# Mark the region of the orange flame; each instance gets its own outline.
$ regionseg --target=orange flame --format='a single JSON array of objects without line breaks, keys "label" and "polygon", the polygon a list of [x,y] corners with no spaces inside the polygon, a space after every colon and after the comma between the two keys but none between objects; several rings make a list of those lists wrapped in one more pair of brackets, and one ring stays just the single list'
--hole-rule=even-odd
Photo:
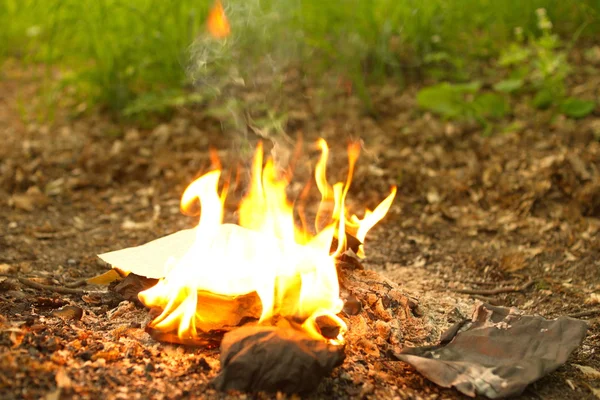
[{"label": "orange flame", "polygon": [[212,8],[209,13],[207,21],[207,30],[211,36],[217,39],[222,39],[227,37],[230,33],[230,26],[223,7],[220,0],[216,0]]},{"label": "orange flame", "polygon": [[[191,183],[182,195],[181,210],[188,210],[198,199],[202,210],[196,230],[196,241],[181,259],[169,261],[166,276],[153,287],[141,293],[138,297],[147,307],[159,307],[163,311],[151,324],[152,328],[177,333],[181,339],[193,338],[201,332],[237,326],[245,317],[257,318],[259,323],[266,323],[276,317],[281,317],[298,325],[315,339],[324,340],[316,322],[318,317],[326,316],[340,327],[340,333],[331,343],[342,343],[346,325],[336,314],[343,308],[334,258],[345,250],[345,233],[349,232],[363,241],[368,230],[386,214],[395,196],[395,186],[387,198],[372,211],[367,210],[363,219],[347,214],[344,204],[360,148],[357,143],[349,146],[349,173],[345,183],[328,184],[325,173],[328,151],[326,141],[320,140],[321,157],[315,170],[315,179],[322,197],[319,209],[323,222],[314,235],[296,226],[293,207],[285,194],[290,178],[278,173],[272,159],[267,159],[263,167],[263,149],[261,143],[257,148],[252,166],[252,178],[249,192],[239,206],[239,225],[223,224],[223,208],[227,186],[219,194],[218,187],[221,171],[215,169]],[[338,239],[338,248],[332,253],[330,247],[335,235]],[[328,212],[323,206],[324,202],[330,204]]]}]

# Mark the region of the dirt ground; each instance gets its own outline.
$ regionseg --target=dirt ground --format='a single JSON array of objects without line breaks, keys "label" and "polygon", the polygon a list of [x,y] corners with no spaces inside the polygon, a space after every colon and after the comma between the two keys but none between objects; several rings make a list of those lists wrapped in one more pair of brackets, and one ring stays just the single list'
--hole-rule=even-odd
[{"label": "dirt ground", "polygon": [[[405,323],[401,346],[435,343],[444,329],[469,313],[482,300],[550,318],[576,314],[590,323],[587,338],[565,366],[530,386],[519,399],[592,399],[598,397],[599,377],[583,373],[577,364],[600,370],[600,113],[576,121],[528,108],[524,99],[495,136],[483,137],[477,125],[444,121],[418,110],[414,101],[415,89],[400,90],[390,85],[373,91],[378,116],[365,115],[358,100],[342,92],[331,95],[329,107],[307,86],[290,83],[282,93],[291,109],[284,127],[287,135],[249,118],[234,125],[214,116],[210,105],[185,108],[168,120],[120,125],[101,113],[86,113],[75,119],[59,104],[53,123],[39,122],[39,88],[34,71],[15,68],[5,71],[0,84],[0,398],[226,398],[206,385],[219,369],[218,351],[156,343],[144,331],[148,311],[137,305],[94,294],[59,294],[28,287],[14,277],[27,277],[39,283],[63,286],[108,270],[95,254],[144,243],[195,224],[195,219],[179,214],[179,198],[187,183],[210,166],[209,145],[218,149],[224,164],[249,161],[250,146],[262,137],[266,143],[277,143],[274,152],[284,160],[301,134],[307,144],[296,178],[302,183],[318,153],[308,145],[319,136],[332,145],[331,178],[343,179],[346,169],[345,145],[349,138],[363,140],[363,150],[350,194],[349,207],[375,206],[395,183],[399,192],[388,216],[367,238],[365,267],[381,274],[418,302],[421,311],[414,319],[415,330]],[[353,349],[346,362],[322,383],[312,398],[354,398],[451,399],[466,398],[454,390],[438,388],[402,362],[392,360],[378,349]],[[597,69],[570,83],[573,90],[595,92],[599,86]],[[84,310],[81,321],[55,312],[67,304]],[[534,283],[521,291],[485,295],[485,291],[530,282]],[[459,294],[460,289],[484,290],[478,295]],[[268,398],[239,394],[235,398]],[[102,286],[82,289],[107,290]]]}]

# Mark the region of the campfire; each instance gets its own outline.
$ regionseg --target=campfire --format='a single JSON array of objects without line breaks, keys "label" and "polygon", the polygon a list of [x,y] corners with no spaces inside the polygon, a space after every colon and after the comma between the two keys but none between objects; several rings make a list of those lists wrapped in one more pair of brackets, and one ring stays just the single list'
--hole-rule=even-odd
[{"label": "campfire", "polygon": [[[321,197],[314,227],[300,226],[294,219],[294,206],[287,200],[286,190],[290,177],[278,173],[272,159],[267,159],[263,167],[263,152],[261,144],[257,148],[252,165],[250,189],[239,207],[239,225],[223,224],[223,205],[227,192],[227,183],[219,193],[218,186],[221,170],[210,171],[190,184],[182,196],[181,208],[186,213],[197,199],[201,204],[201,212],[193,244],[180,259],[170,259],[165,268],[165,276],[155,286],[139,294],[140,301],[148,307],[161,309],[162,313],[151,322],[149,328],[166,332],[176,332],[178,337],[186,341],[195,338],[200,334],[239,325],[243,321],[255,320],[260,324],[272,325],[285,324],[300,329],[315,339],[343,343],[344,323],[337,315],[342,309],[335,259],[346,250],[347,234],[363,242],[369,229],[387,213],[395,194],[395,187],[387,198],[372,211],[366,210],[362,219],[348,213],[345,203],[359,149],[356,143],[349,145],[349,169],[347,181],[330,186],[326,180],[327,144],[320,140],[321,157],[315,170],[315,178]],[[333,337],[323,334],[319,321],[326,321],[329,328],[334,325],[338,333]],[[362,243],[357,253],[365,255]],[[332,249],[334,238],[337,245]],[[302,214],[300,220],[307,222]]]},{"label": "campfire", "polygon": [[[311,341],[334,347],[337,354],[342,347],[347,326],[339,314],[343,308],[336,266],[337,259],[349,251],[356,257],[364,257],[364,241],[369,230],[386,215],[396,194],[396,188],[373,210],[365,209],[362,218],[350,212],[345,205],[360,147],[359,143],[353,142],[348,147],[348,173],[345,181],[329,185],[326,172],[329,149],[324,139],[317,142],[321,155],[314,169],[314,184],[321,195],[312,222],[305,213],[305,196],[300,196],[293,204],[288,198],[287,190],[292,177],[289,171],[279,172],[272,157],[264,160],[262,143],[257,146],[251,167],[249,187],[238,208],[238,224],[223,223],[224,205],[229,187],[227,180],[220,186],[222,170],[214,169],[192,182],[183,193],[180,209],[189,215],[199,201],[200,213],[198,225],[193,229],[180,232],[139,247],[100,255],[104,260],[125,271],[148,277],[144,270],[128,264],[128,260],[137,257],[129,252],[161,253],[155,259],[166,258],[160,278],[155,285],[139,293],[139,301],[159,314],[147,325],[147,330],[156,340],[197,345],[217,345],[226,333],[242,327],[265,328],[257,331],[284,335],[286,341]],[[170,240],[173,246],[157,245],[161,240]],[[164,255],[177,245],[185,248]]]}]

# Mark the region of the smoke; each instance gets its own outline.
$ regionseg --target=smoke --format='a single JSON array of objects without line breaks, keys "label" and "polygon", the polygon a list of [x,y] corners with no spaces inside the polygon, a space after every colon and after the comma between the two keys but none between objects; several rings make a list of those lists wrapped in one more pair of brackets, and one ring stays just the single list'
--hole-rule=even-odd
[{"label": "smoke", "polygon": [[282,89],[286,83],[286,70],[299,55],[300,44],[298,33],[291,22],[295,15],[295,1],[238,0],[234,1],[223,1],[224,10],[231,29],[230,35],[225,38],[213,38],[206,30],[200,33],[190,48],[190,58],[187,72],[197,91],[210,98],[209,112],[221,121],[224,133],[231,138],[231,150],[246,162],[250,162],[257,140],[263,141],[278,166],[283,170],[290,161],[295,141],[286,132],[285,109],[282,105]]}]

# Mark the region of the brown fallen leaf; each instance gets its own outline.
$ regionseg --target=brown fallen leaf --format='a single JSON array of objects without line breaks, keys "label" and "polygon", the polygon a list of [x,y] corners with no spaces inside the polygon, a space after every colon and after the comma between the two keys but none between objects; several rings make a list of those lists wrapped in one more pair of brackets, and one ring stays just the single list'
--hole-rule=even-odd
[{"label": "brown fallen leaf", "polygon": [[147,230],[152,228],[158,220],[160,215],[160,205],[155,205],[153,209],[153,215],[151,219],[147,221],[139,222],[134,221],[128,218],[127,218],[121,223],[121,228],[125,230]]},{"label": "brown fallen leaf", "polygon": [[16,348],[20,346],[25,336],[23,332],[19,330],[19,331],[12,330],[10,333],[9,338],[12,343],[12,348]]},{"label": "brown fallen leaf", "polygon": [[49,204],[50,200],[47,196],[43,194],[39,188],[35,186],[31,186],[25,193],[19,194],[14,194],[9,201],[10,205],[18,209],[25,211],[30,212],[38,208],[42,208]]},{"label": "brown fallen leaf", "polygon": [[124,278],[115,268],[110,270],[101,274],[88,279],[85,281],[89,284],[103,285],[107,285],[115,281]]},{"label": "brown fallen leaf", "polygon": [[592,393],[593,394],[598,398],[600,399],[600,388],[595,388],[586,383],[585,384]]},{"label": "brown fallen leaf", "polygon": [[63,391],[59,388],[57,388],[57,389],[50,392],[46,394],[47,395],[43,398],[46,400],[58,400],[60,399],[61,391]]},{"label": "brown fallen leaf", "polygon": [[585,300],[585,304],[592,305],[600,304],[600,293],[591,293],[587,299]]},{"label": "brown fallen leaf", "polygon": [[53,316],[61,318],[65,320],[81,320],[83,313],[83,309],[77,306],[66,306],[58,310],[56,310],[51,313]]},{"label": "brown fallen leaf", "polygon": [[519,271],[523,269],[527,266],[524,255],[521,253],[512,253],[502,257],[500,262],[500,266],[503,271],[510,272],[514,272]]},{"label": "brown fallen leaf", "polygon": [[135,274],[136,273],[131,273],[124,279],[111,289],[123,297],[123,299],[134,302],[139,302],[138,295],[141,291],[148,289],[156,284],[158,280],[154,278],[149,278]]},{"label": "brown fallen leaf", "polygon": [[58,388],[60,389],[67,388],[71,388],[72,386],[72,381],[66,372],[64,368],[60,368],[57,372],[55,376],[55,380]]},{"label": "brown fallen leaf", "polygon": [[573,364],[573,366],[580,370],[586,377],[593,379],[600,379],[600,371],[597,370],[591,367],[577,364]]}]

